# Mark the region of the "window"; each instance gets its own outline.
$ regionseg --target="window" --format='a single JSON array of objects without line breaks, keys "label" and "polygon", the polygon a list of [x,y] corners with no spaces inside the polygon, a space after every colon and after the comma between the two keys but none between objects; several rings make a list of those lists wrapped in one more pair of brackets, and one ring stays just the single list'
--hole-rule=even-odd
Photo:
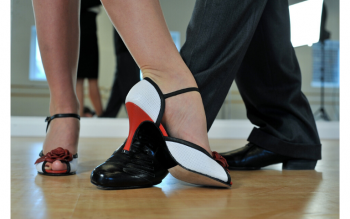
[{"label": "window", "polygon": [[[46,81],[45,71],[44,70],[41,57],[37,38],[36,27],[32,25],[31,32],[30,55],[30,61],[29,76],[29,80],[34,81]],[[170,31],[171,36],[178,51],[180,50],[180,32],[176,31]],[[140,77],[142,81],[142,74],[140,70]]]},{"label": "window", "polygon": [[[339,41],[326,40],[324,46],[324,87],[339,87]],[[322,56],[321,43],[319,42],[312,45],[313,55],[313,76],[311,86],[316,87],[321,87],[321,76],[322,60]]]},{"label": "window", "polygon": [[178,50],[179,52],[180,50],[180,32],[176,31],[170,31],[170,33],[175,45]]},{"label": "window", "polygon": [[44,70],[43,66],[39,49],[36,31],[36,27],[34,26],[32,26],[31,30],[31,34],[30,53],[30,61],[29,76],[29,80],[34,81],[46,81],[45,71]]},{"label": "window", "polygon": [[291,27],[291,41],[294,47],[297,47],[305,45],[311,45],[319,41],[322,10],[323,4],[323,0],[309,0],[294,4],[289,6],[290,19]]}]

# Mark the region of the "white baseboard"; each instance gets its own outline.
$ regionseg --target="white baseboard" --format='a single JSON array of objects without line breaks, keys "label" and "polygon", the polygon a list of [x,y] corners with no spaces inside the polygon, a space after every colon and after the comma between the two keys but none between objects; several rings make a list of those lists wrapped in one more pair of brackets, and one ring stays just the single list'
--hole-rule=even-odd
[{"label": "white baseboard", "polygon": [[[124,118],[113,119],[95,118],[81,118],[81,129],[80,136],[83,137],[108,138],[126,138],[128,134],[128,119]],[[247,120],[215,120],[209,133],[209,138],[234,139],[247,139],[254,126]],[[11,116],[11,136],[24,137],[42,137],[46,135],[45,131],[46,127],[45,118],[41,117],[27,117]],[[322,121],[317,121],[317,125],[319,133],[321,139],[339,139],[339,121],[324,122]]]}]

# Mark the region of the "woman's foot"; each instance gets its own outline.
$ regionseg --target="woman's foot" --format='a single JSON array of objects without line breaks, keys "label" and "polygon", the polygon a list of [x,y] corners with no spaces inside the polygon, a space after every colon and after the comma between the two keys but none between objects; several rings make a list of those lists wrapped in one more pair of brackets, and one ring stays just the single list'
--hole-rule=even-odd
[{"label": "woman's foot", "polygon": [[[210,148],[207,132],[207,126],[205,113],[203,103],[199,92],[189,92],[166,99],[165,110],[162,121],[162,123],[170,134],[170,136],[188,141],[198,145],[202,147],[212,155],[212,152]],[[144,77],[149,77],[158,85],[164,94],[166,94],[178,90],[191,87],[198,87],[192,75],[185,77],[181,77],[178,75],[172,78],[161,78],[148,73],[143,73]]]},{"label": "woman's foot", "polygon": [[[206,119],[202,102],[198,89],[185,89],[187,88],[198,87],[190,80],[184,80],[180,83],[181,77],[173,78],[170,84],[166,82],[170,80],[158,80],[150,75],[144,74],[147,78],[138,84],[130,91],[126,100],[127,111],[130,116],[130,126],[129,137],[134,135],[137,126],[144,120],[156,120],[155,125],[160,127],[158,117],[162,116],[161,123],[166,129],[170,137],[164,137],[159,133],[159,137],[157,143],[162,146],[157,158],[168,170],[177,179],[194,184],[211,186],[230,187],[231,179],[226,169],[226,165],[220,164],[221,159],[212,152],[209,146],[207,131]],[[127,151],[130,147],[131,138],[129,138],[124,148]],[[164,95],[157,96],[157,90],[160,94],[159,88]],[[157,140],[157,136],[151,136]]]},{"label": "woman's foot", "polygon": [[[80,124],[79,120],[76,118],[69,117],[65,118],[59,118],[53,119],[50,123],[45,139],[43,147],[43,153],[44,155],[56,148],[61,147],[68,150],[73,155],[77,153],[77,149],[79,136]],[[45,170],[63,170],[67,169],[67,165],[59,161],[55,161],[52,163],[47,162],[45,166]]]}]

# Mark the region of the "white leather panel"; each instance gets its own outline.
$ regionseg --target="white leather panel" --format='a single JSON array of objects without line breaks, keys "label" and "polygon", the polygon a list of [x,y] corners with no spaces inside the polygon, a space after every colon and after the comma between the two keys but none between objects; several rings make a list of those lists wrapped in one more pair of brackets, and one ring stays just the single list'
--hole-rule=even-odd
[{"label": "white leather panel", "polygon": [[202,152],[186,145],[175,142],[170,141],[166,141],[167,146],[171,154],[177,162],[187,169],[221,180],[227,183],[228,179],[226,172],[222,166]]},{"label": "white leather panel", "polygon": [[155,123],[157,119],[160,111],[161,105],[161,100],[157,91],[153,85],[149,82],[146,80],[142,80],[132,87],[127,96],[126,99],[125,103],[130,102],[134,103],[150,116]]}]

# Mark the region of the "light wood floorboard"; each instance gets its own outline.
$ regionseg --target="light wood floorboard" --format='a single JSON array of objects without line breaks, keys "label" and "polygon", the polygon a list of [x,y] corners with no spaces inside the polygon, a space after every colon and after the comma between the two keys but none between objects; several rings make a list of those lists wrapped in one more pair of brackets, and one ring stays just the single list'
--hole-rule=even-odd
[{"label": "light wood floorboard", "polygon": [[[281,165],[273,165],[258,171],[231,171],[231,175],[233,184],[231,189],[217,189],[194,186],[177,180],[169,174],[162,183],[151,188],[128,190],[100,190],[90,183],[90,174],[93,168],[107,159],[116,148],[123,143],[124,139],[113,139],[81,138],[79,145],[79,167],[77,175],[57,177],[38,175],[35,169],[34,164],[42,147],[43,138],[24,138],[12,137],[11,158],[11,216],[15,219],[31,218],[35,219],[76,218],[92,219],[113,218],[253,218],[261,219],[266,218],[290,218],[294,219],[303,218],[339,218],[339,141],[331,140],[323,140],[323,159],[317,163],[316,171],[281,171]],[[243,146],[247,141],[242,140],[215,140],[210,140],[213,149],[219,152],[230,150]]]}]

